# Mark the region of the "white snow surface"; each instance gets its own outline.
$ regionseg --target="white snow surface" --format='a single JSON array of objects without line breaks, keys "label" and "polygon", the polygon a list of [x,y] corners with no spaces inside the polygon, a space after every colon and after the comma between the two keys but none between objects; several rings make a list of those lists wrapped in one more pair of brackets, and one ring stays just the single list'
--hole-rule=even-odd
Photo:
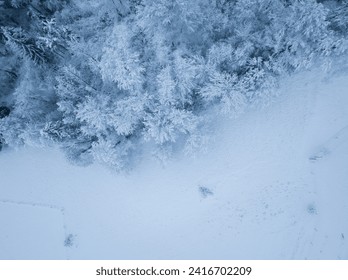
[{"label": "white snow surface", "polygon": [[[318,70],[296,75],[282,82],[278,99],[268,107],[252,110],[233,120],[221,117],[216,120],[215,140],[210,143],[206,153],[202,153],[193,158],[179,154],[164,167],[147,157],[127,174],[115,174],[103,167],[96,165],[85,167],[73,166],[66,161],[61,153],[54,149],[25,148],[18,150],[4,150],[0,154],[0,259],[348,259],[348,74],[324,81]],[[200,188],[206,188],[208,193],[200,192]]]}]

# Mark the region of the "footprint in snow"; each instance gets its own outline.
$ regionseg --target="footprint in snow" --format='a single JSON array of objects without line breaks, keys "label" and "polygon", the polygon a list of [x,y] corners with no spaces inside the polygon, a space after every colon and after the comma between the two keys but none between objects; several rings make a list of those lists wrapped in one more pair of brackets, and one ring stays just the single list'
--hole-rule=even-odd
[{"label": "footprint in snow", "polygon": [[214,195],[213,191],[208,188],[203,186],[199,186],[198,190],[201,195],[204,198],[208,198],[206,197],[210,196]]}]

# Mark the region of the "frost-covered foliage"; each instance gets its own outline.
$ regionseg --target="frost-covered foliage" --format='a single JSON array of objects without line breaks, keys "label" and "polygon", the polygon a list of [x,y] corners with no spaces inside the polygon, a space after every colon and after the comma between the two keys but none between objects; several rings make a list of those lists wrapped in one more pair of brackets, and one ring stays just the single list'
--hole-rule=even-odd
[{"label": "frost-covered foliage", "polygon": [[309,67],[314,64],[326,64],[332,56],[338,56],[347,51],[347,34],[348,4],[346,0],[329,1],[301,0],[121,0],[80,0],[68,1],[48,0],[0,0],[0,15],[1,35],[0,39],[1,85],[0,105],[11,107],[11,113],[0,120],[0,135],[8,145],[35,144],[43,145],[58,143],[72,161],[81,164],[88,164],[95,160],[119,170],[127,168],[130,161],[139,156],[146,142],[165,158],[174,148],[199,146],[198,139],[202,139],[202,129],[207,121],[207,111],[216,111],[234,119],[249,106],[273,100],[278,77]]}]

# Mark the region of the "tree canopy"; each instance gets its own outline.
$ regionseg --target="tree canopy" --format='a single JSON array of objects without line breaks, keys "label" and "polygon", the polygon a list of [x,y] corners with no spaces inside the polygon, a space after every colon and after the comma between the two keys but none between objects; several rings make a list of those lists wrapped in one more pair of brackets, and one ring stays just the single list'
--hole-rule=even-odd
[{"label": "tree canopy", "polygon": [[0,134],[3,142],[10,146],[27,145],[59,145],[71,161],[80,164],[88,164],[96,160],[118,170],[124,170],[141,153],[145,143],[151,143],[155,153],[161,156],[168,156],[173,148],[186,148],[203,145],[202,129],[208,120],[207,111],[213,109],[227,117],[236,117],[249,106],[273,100],[278,78],[308,68],[315,64],[327,65],[331,58],[339,56],[347,51],[348,1],[282,0],[102,0],[98,1],[88,0],[0,0],[0,105],[9,109],[8,114],[0,119]]}]

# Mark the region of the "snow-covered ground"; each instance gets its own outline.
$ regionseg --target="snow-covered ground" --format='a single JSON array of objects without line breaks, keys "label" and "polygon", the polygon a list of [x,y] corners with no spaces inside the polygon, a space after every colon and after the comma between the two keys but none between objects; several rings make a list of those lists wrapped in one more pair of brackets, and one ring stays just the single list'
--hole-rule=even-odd
[{"label": "snow-covered ground", "polygon": [[269,107],[246,113],[237,120],[220,120],[215,132],[215,140],[211,143],[207,153],[201,154],[194,159],[179,155],[163,168],[153,160],[146,159],[128,174],[116,175],[100,166],[79,167],[70,165],[58,151],[27,148],[17,151],[5,150],[0,153],[0,259],[258,259],[348,259],[348,74],[324,82],[317,71],[295,76],[283,82],[279,99]]}]

